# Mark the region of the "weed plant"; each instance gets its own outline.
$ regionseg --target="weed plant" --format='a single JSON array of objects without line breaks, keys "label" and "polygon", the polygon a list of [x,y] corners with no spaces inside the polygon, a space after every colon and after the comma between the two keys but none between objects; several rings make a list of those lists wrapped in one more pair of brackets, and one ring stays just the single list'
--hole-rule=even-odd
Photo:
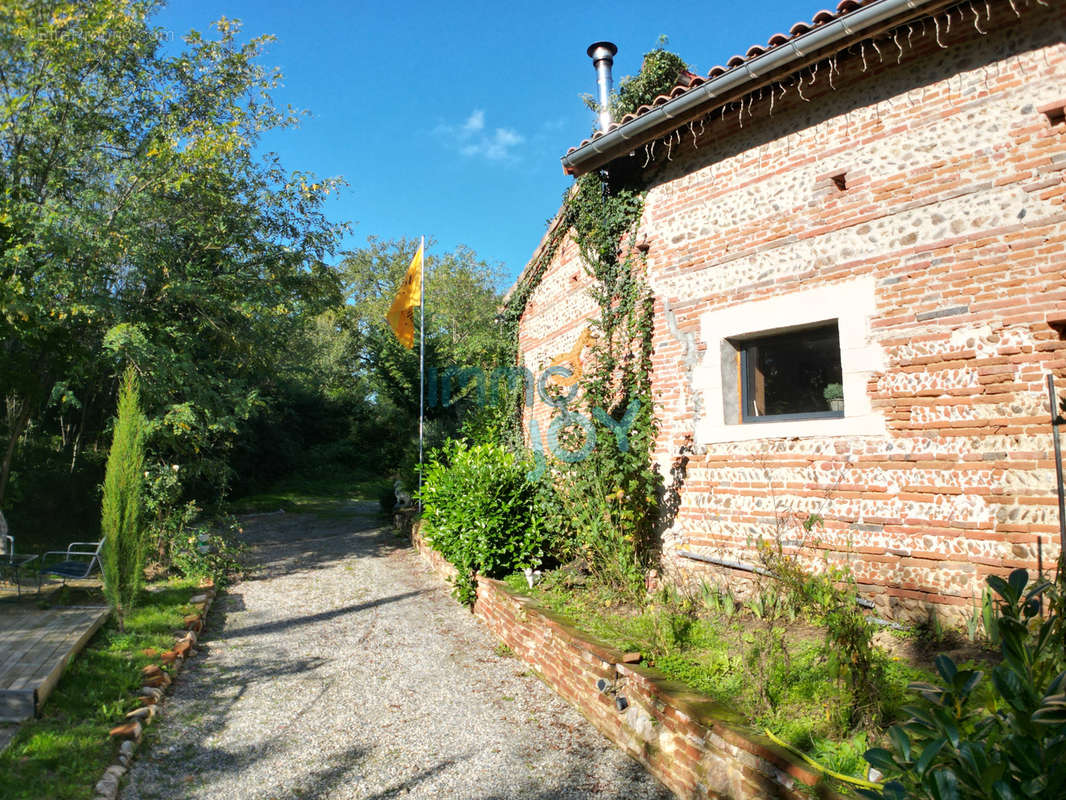
[{"label": "weed plant", "polygon": [[549,572],[531,593],[523,576],[508,577],[510,587],[532,595],[546,607],[573,620],[577,626],[619,650],[641,652],[644,663],[743,714],[755,729],[766,729],[831,770],[858,777],[865,773],[864,751],[884,738],[884,727],[876,721],[899,720],[908,682],[929,678],[928,672],[887,656],[871,646],[870,657],[875,668],[877,713],[868,718],[854,719],[855,689],[833,667],[834,644],[825,629],[800,615],[787,614],[792,601],[766,590],[762,598],[744,604],[729,593],[704,583],[684,592],[667,586],[641,604],[594,580],[578,589],[569,586],[563,571]]}]

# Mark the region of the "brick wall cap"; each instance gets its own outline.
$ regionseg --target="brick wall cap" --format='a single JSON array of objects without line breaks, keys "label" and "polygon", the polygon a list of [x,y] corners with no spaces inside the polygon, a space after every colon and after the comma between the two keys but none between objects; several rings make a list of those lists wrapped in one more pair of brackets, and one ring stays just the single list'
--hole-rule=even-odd
[{"label": "brick wall cap", "polygon": [[741,714],[717,701],[695,691],[686,683],[668,678],[655,668],[641,665],[629,664],[616,664],[616,670],[621,677],[635,677],[646,686],[649,691],[665,703],[676,708],[704,727],[710,728],[724,724],[742,726],[746,720]]},{"label": "brick wall cap", "polygon": [[603,661],[613,664],[621,663],[624,653],[578,629],[564,616],[539,605],[533,599],[514,590],[502,581],[488,578],[479,578],[479,585],[483,584],[496,590],[545,618],[549,622],[549,626],[571,644]]}]

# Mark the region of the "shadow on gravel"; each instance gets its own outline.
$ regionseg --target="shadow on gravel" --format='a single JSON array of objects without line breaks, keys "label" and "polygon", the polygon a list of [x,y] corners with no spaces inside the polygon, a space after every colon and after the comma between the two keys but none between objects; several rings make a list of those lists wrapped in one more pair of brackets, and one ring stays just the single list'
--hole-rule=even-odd
[{"label": "shadow on gravel", "polygon": [[354,773],[368,754],[366,750],[359,747],[351,747],[339,756],[334,756],[336,763],[327,769],[313,770],[297,780],[295,787],[282,787],[291,791],[298,792],[297,796],[305,800],[328,800],[337,788],[351,782],[359,780],[360,776]]},{"label": "shadow on gravel", "polygon": [[239,636],[280,632],[304,625],[317,623],[337,618],[344,615],[351,614],[424,594],[423,589],[379,598],[373,600],[300,617],[287,618],[267,623],[245,627],[231,627],[225,630],[228,636]]},{"label": "shadow on gravel", "polygon": [[[441,762],[433,767],[421,770],[409,778],[395,785],[373,795],[368,796],[365,800],[382,800],[408,794],[412,788],[456,763],[456,759],[450,759]],[[315,795],[324,799],[328,795]]]},{"label": "shadow on gravel", "polygon": [[356,510],[325,520],[316,515],[288,513],[258,515],[240,520],[243,531],[241,541],[250,549],[244,560],[250,574],[243,580],[258,581],[297,571],[308,571],[330,567],[340,560],[351,557],[385,557],[410,547],[410,539],[394,534],[389,521],[379,514]]},{"label": "shadow on gravel", "polygon": [[[566,776],[541,785],[534,785],[527,781],[517,785],[511,791],[474,795],[470,795],[471,800],[526,800],[576,800],[587,798],[598,800],[632,800],[636,797],[646,800],[675,800],[676,796],[665,787],[649,777],[647,771],[636,762],[630,760],[627,764],[613,770],[608,774],[600,776],[589,776],[586,768],[576,765]],[[649,791],[649,785],[654,785],[658,791]]]}]

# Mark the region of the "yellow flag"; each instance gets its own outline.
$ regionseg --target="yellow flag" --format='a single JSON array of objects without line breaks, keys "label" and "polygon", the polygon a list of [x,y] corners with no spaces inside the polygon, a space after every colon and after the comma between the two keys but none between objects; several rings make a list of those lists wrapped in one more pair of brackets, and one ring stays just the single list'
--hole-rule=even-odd
[{"label": "yellow flag", "polygon": [[386,316],[388,322],[395,335],[406,348],[412,349],[414,341],[414,310],[420,307],[422,288],[423,248],[421,244],[408,269],[397,294]]}]

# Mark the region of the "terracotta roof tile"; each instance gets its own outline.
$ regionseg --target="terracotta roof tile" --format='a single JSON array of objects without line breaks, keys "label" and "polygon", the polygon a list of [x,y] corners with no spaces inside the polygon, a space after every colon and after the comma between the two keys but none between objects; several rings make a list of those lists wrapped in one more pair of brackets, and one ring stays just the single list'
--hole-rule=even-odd
[{"label": "terracotta roof tile", "polygon": [[[816,12],[810,22],[798,21],[790,27],[788,34],[776,33],[771,36],[766,45],[754,44],[746,51],[746,55],[734,55],[728,61],[726,66],[719,65],[711,68],[708,73],[708,78],[714,79],[775,47],[782,45],[814,28],[832,21],[841,16],[876,1],[874,0],[840,0],[835,12],[825,9]],[[681,75],[676,86],[667,94],[660,95],[654,99],[652,103],[643,105],[634,112],[626,114],[620,121],[612,123],[605,131],[597,131],[590,138],[583,140],[578,147],[571,147],[568,152],[572,152],[622,125],[626,124],[703,83],[707,80],[686,70]]]}]

